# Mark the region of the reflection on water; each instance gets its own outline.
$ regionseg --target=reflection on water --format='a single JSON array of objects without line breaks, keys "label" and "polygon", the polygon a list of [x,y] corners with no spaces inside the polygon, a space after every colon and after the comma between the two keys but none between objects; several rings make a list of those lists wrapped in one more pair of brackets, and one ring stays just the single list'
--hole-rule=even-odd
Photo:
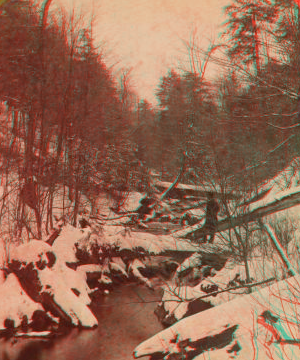
[{"label": "reflection on water", "polygon": [[157,292],[154,292],[144,287],[133,284],[127,285],[123,285],[115,289],[108,296],[98,296],[93,299],[92,310],[97,317],[99,322],[98,328],[93,330],[88,330],[72,329],[66,334],[57,338],[44,340],[32,339],[0,339],[0,360],[101,360],[129,360],[133,359],[132,352],[137,345],[162,329],[162,327],[156,318],[153,312],[157,303],[154,301],[162,299]]}]

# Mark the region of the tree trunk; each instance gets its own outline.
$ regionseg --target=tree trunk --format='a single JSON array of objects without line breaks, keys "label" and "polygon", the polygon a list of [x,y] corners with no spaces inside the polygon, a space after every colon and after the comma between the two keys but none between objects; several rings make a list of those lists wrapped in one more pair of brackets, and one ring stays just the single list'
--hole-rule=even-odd
[{"label": "tree trunk", "polygon": [[264,231],[265,230],[269,237],[272,243],[280,257],[282,261],[287,269],[290,276],[295,276],[297,273],[290,262],[285,251],[277,237],[274,231],[269,224],[264,224],[263,227]]},{"label": "tree trunk", "polygon": [[168,195],[177,185],[179,182],[181,178],[184,173],[185,168],[185,164],[186,156],[184,152],[183,153],[181,159],[181,166],[178,174],[171,185],[170,184],[169,188],[164,191],[160,198],[160,201],[163,201]]},{"label": "tree trunk", "polygon": [[75,184],[75,198],[74,203],[73,220],[73,226],[76,227],[77,225],[77,219],[79,207],[80,201],[80,193],[77,184]]}]

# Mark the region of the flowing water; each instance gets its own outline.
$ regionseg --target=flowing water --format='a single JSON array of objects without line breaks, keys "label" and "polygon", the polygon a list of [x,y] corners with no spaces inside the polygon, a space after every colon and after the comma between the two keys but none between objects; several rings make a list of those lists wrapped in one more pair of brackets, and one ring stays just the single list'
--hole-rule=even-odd
[{"label": "flowing water", "polygon": [[138,344],[160,331],[162,327],[153,312],[157,303],[161,298],[157,290],[154,292],[144,287],[133,284],[128,284],[117,287],[107,295],[95,296],[91,308],[99,322],[98,328],[91,330],[80,330],[76,328],[72,329],[68,334],[52,339],[45,340],[31,339],[0,339],[0,360],[133,360],[132,354],[134,349]]}]

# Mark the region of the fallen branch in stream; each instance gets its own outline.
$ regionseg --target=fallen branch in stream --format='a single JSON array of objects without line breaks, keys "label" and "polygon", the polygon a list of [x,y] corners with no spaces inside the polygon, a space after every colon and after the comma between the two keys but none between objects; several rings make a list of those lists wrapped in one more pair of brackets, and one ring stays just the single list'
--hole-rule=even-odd
[{"label": "fallen branch in stream", "polygon": [[[273,277],[263,281],[250,284],[246,284],[238,286],[225,289],[217,291],[212,292],[206,295],[204,295],[195,299],[196,300],[206,298],[211,296],[215,296],[221,293],[244,288],[250,288],[267,283],[274,281],[277,278]],[[190,301],[192,300],[188,300],[186,301]]]}]

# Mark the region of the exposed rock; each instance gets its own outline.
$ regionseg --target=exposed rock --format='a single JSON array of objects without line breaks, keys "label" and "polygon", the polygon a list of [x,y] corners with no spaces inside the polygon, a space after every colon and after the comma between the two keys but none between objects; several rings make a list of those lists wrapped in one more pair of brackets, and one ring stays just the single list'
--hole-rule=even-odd
[{"label": "exposed rock", "polygon": [[113,281],[106,275],[102,274],[98,281],[98,283],[100,286],[101,287],[110,287],[113,283]]},{"label": "exposed rock", "polygon": [[53,324],[58,323],[54,321],[53,317],[49,316],[45,311],[37,310],[33,313],[32,318],[32,322],[30,326],[31,331],[36,332],[41,332],[49,330],[52,330],[53,326]]}]

